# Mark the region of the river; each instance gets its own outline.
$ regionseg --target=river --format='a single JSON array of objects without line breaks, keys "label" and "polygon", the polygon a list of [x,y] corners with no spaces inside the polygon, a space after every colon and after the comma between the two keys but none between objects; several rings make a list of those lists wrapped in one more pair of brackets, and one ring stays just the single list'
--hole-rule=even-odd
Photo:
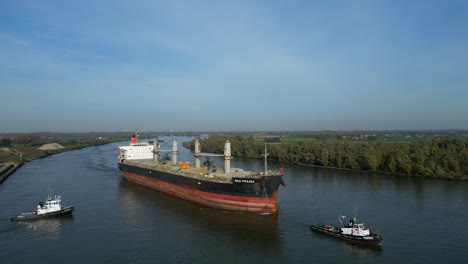
[{"label": "river", "polygon": [[[114,143],[66,152],[27,163],[0,185],[0,263],[257,263],[468,263],[467,241],[468,237],[468,208],[464,205],[468,200],[468,182],[373,174],[281,164],[269,165],[284,168],[287,187],[279,190],[279,215],[260,215],[225,212],[203,208],[131,183],[122,178],[117,168],[117,146],[128,143]],[[353,245],[309,231],[308,225],[322,223],[339,224],[338,215],[352,216],[355,207],[358,215],[372,231],[378,231],[384,239],[381,249]],[[45,199],[49,184],[56,195],[62,195],[63,205],[75,205],[73,216],[25,223],[10,222],[9,218],[18,213],[34,210],[36,203]],[[235,158],[231,167],[263,170],[263,161]],[[190,151],[180,146],[179,160],[193,161]],[[179,137],[179,144],[191,138]],[[215,164],[222,166],[222,162],[218,159]]]}]

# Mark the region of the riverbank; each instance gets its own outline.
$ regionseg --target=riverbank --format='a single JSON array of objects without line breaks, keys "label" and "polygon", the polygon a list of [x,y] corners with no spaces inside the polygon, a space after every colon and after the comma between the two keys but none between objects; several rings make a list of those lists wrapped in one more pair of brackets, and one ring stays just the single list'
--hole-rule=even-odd
[{"label": "riverbank", "polygon": [[3,151],[2,155],[0,155],[0,161],[4,162],[0,164],[0,184],[7,180],[9,176],[13,175],[16,170],[26,163],[33,160],[40,159],[60,153],[68,151],[86,148],[91,146],[95,146],[107,144],[115,142],[122,141],[119,139],[117,140],[103,140],[85,143],[74,144],[66,146],[62,148],[52,149],[42,149],[35,147],[26,147],[15,149],[12,151]]},{"label": "riverbank", "polygon": [[22,164],[14,163],[10,163],[10,162],[8,163],[0,164],[0,184],[4,181],[19,168]]}]

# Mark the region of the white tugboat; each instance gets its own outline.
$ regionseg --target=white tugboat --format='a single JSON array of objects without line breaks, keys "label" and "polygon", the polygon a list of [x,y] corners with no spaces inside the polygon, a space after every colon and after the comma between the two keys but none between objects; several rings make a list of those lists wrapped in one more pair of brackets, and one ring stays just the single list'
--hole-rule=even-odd
[{"label": "white tugboat", "polygon": [[74,211],[74,206],[62,206],[61,201],[62,203],[61,196],[54,195],[53,198],[49,190],[47,197],[46,202],[40,202],[38,203],[36,211],[32,212],[21,213],[17,216],[11,218],[12,221],[21,221],[41,219],[55,217],[63,216],[64,215],[70,214]]},{"label": "white tugboat", "polygon": [[323,224],[314,225],[310,225],[311,230],[315,231],[343,240],[356,243],[369,245],[373,245],[380,246],[382,243],[382,238],[379,234],[371,233],[369,229],[365,229],[363,221],[359,223],[356,217],[350,219],[348,223],[344,226],[341,220],[345,216],[339,216],[341,227]]}]

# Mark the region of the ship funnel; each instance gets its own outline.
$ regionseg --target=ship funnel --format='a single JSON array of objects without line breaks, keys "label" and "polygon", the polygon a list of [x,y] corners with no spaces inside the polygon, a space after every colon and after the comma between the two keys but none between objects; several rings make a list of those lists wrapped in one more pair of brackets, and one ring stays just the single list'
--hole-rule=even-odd
[{"label": "ship funnel", "polygon": [[231,152],[231,145],[228,139],[225,144],[224,152],[225,166],[225,174],[229,174],[230,172],[230,160],[232,159]]},{"label": "ship funnel", "polygon": [[172,160],[173,164],[177,164],[177,160],[178,148],[176,137],[174,135],[173,139],[172,150]]},{"label": "ship funnel", "polygon": [[195,166],[196,168],[200,168],[200,155],[199,155],[201,152],[200,146],[200,142],[199,142],[198,138],[196,138],[195,143],[195,156],[194,154],[195,158]]},{"label": "ship funnel", "polygon": [[133,134],[131,139],[131,143],[134,144],[138,143],[138,135],[139,137],[137,129]]}]

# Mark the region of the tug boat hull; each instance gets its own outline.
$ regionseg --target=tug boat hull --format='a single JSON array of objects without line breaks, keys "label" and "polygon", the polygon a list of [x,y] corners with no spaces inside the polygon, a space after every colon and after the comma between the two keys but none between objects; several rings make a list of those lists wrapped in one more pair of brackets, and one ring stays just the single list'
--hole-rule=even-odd
[{"label": "tug boat hull", "polygon": [[22,213],[16,216],[11,218],[11,221],[29,221],[43,219],[57,217],[66,216],[64,215],[69,215],[73,212],[74,208],[73,206],[68,206],[58,211],[51,212],[42,214],[38,214],[35,212],[30,212]]},{"label": "tug boat hull", "polygon": [[310,225],[310,229],[313,231],[339,239],[345,241],[365,245],[378,246],[382,245],[382,237],[377,234],[371,233],[367,236],[359,236],[342,234],[339,228],[327,225],[320,224],[318,225]]}]

